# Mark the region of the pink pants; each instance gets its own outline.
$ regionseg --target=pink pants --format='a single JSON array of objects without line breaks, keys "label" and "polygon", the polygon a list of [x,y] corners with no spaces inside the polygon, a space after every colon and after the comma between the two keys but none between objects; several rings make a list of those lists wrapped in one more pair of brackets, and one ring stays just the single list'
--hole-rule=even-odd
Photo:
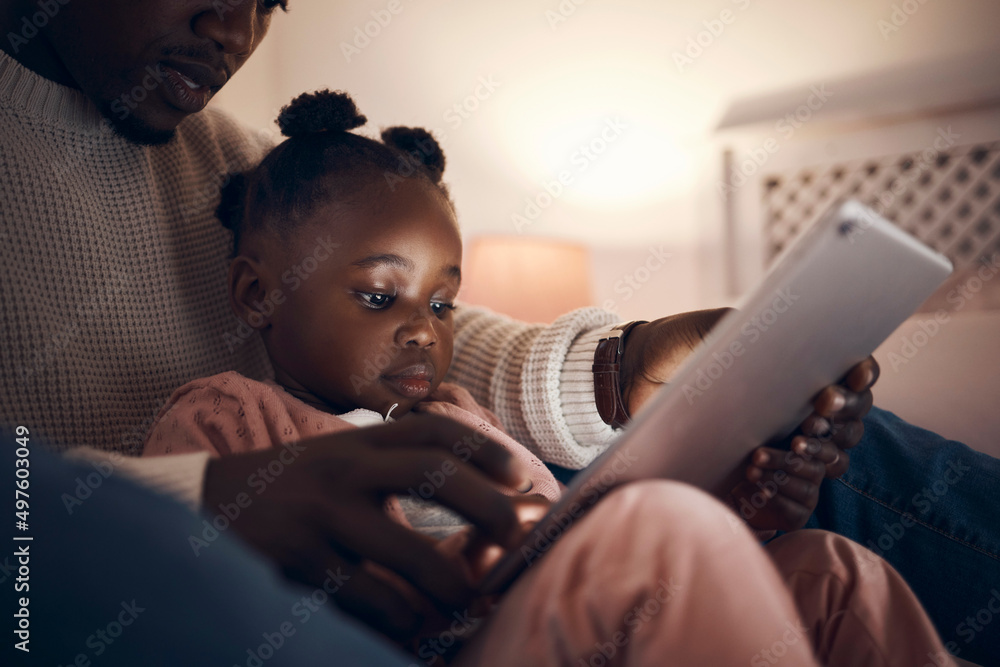
[{"label": "pink pants", "polygon": [[894,665],[916,667],[952,664],[927,616],[903,579],[886,563],[857,544],[829,532],[805,530],[786,535],[761,548],[741,522],[720,503],[697,489],[674,482],[656,481],[629,485],[610,494],[522,575],[454,663],[462,665],[601,667],[607,665],[696,665],[723,666]]}]

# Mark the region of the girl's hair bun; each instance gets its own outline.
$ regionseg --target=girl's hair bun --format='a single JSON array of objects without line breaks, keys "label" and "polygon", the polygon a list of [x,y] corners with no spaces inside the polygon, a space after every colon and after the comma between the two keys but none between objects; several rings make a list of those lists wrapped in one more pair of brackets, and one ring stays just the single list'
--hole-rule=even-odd
[{"label": "girl's hair bun", "polygon": [[306,93],[299,96],[282,109],[277,119],[277,123],[283,136],[290,137],[326,132],[345,132],[364,125],[367,121],[366,117],[360,113],[352,99],[346,93],[324,90],[311,93]]},{"label": "girl's hair bun", "polygon": [[385,144],[403,152],[420,162],[426,168],[434,183],[440,183],[445,167],[445,156],[439,144],[429,132],[422,128],[415,128],[396,126],[387,128],[381,132],[381,138]]}]

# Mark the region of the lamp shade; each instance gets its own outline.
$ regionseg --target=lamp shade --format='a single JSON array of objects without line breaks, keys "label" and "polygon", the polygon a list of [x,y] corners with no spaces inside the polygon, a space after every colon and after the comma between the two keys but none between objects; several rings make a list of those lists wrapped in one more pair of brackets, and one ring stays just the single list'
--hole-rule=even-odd
[{"label": "lamp shade", "polygon": [[573,309],[592,305],[589,252],[585,246],[566,242],[524,237],[488,236],[471,240],[464,263],[461,300],[471,305],[480,305],[524,321],[546,323]]}]

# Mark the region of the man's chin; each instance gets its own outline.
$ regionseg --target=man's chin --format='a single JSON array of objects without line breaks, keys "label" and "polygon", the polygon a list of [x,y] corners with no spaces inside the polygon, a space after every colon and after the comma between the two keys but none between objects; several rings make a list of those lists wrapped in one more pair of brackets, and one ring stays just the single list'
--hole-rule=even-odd
[{"label": "man's chin", "polygon": [[101,111],[108,126],[118,135],[133,144],[145,146],[157,146],[169,143],[176,134],[176,128],[164,129],[154,128],[145,122],[135,114],[129,114],[122,118],[111,110],[110,105],[106,108],[101,104]]}]

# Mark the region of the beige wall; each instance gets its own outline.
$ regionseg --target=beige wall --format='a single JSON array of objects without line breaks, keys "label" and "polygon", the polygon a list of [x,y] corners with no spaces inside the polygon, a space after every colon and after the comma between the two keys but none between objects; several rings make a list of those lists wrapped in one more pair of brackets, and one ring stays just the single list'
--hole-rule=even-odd
[{"label": "beige wall", "polygon": [[[436,128],[447,150],[449,179],[467,237],[485,233],[521,233],[573,239],[595,247],[595,296],[598,302],[614,297],[617,278],[644,259],[649,243],[668,243],[678,259],[654,289],[637,291],[619,310],[626,316],[695,306],[716,301],[716,285],[697,269],[706,250],[696,193],[710,159],[705,150],[706,140],[728,101],[735,97],[801,84],[807,86],[844,75],[964,53],[985,52],[1000,62],[1000,3],[993,0],[722,0],[708,2],[662,0],[524,0],[489,2],[466,0],[372,0],[360,1],[292,0],[288,15],[277,14],[265,45],[215,102],[254,126],[269,126],[280,106],[302,91],[330,87],[350,91],[374,127],[403,123]],[[572,183],[532,222],[518,230],[511,220],[562,171],[569,172]],[[373,19],[372,11],[392,19],[361,50],[346,57],[342,50]],[[692,61],[679,66],[675,59],[698,36],[707,45]],[[606,151],[591,160],[578,149],[605,132]],[[482,81],[492,79],[496,89],[478,88],[483,100],[470,98]],[[463,118],[450,109],[463,103],[476,108]],[[899,29],[886,33],[895,13]]]}]

